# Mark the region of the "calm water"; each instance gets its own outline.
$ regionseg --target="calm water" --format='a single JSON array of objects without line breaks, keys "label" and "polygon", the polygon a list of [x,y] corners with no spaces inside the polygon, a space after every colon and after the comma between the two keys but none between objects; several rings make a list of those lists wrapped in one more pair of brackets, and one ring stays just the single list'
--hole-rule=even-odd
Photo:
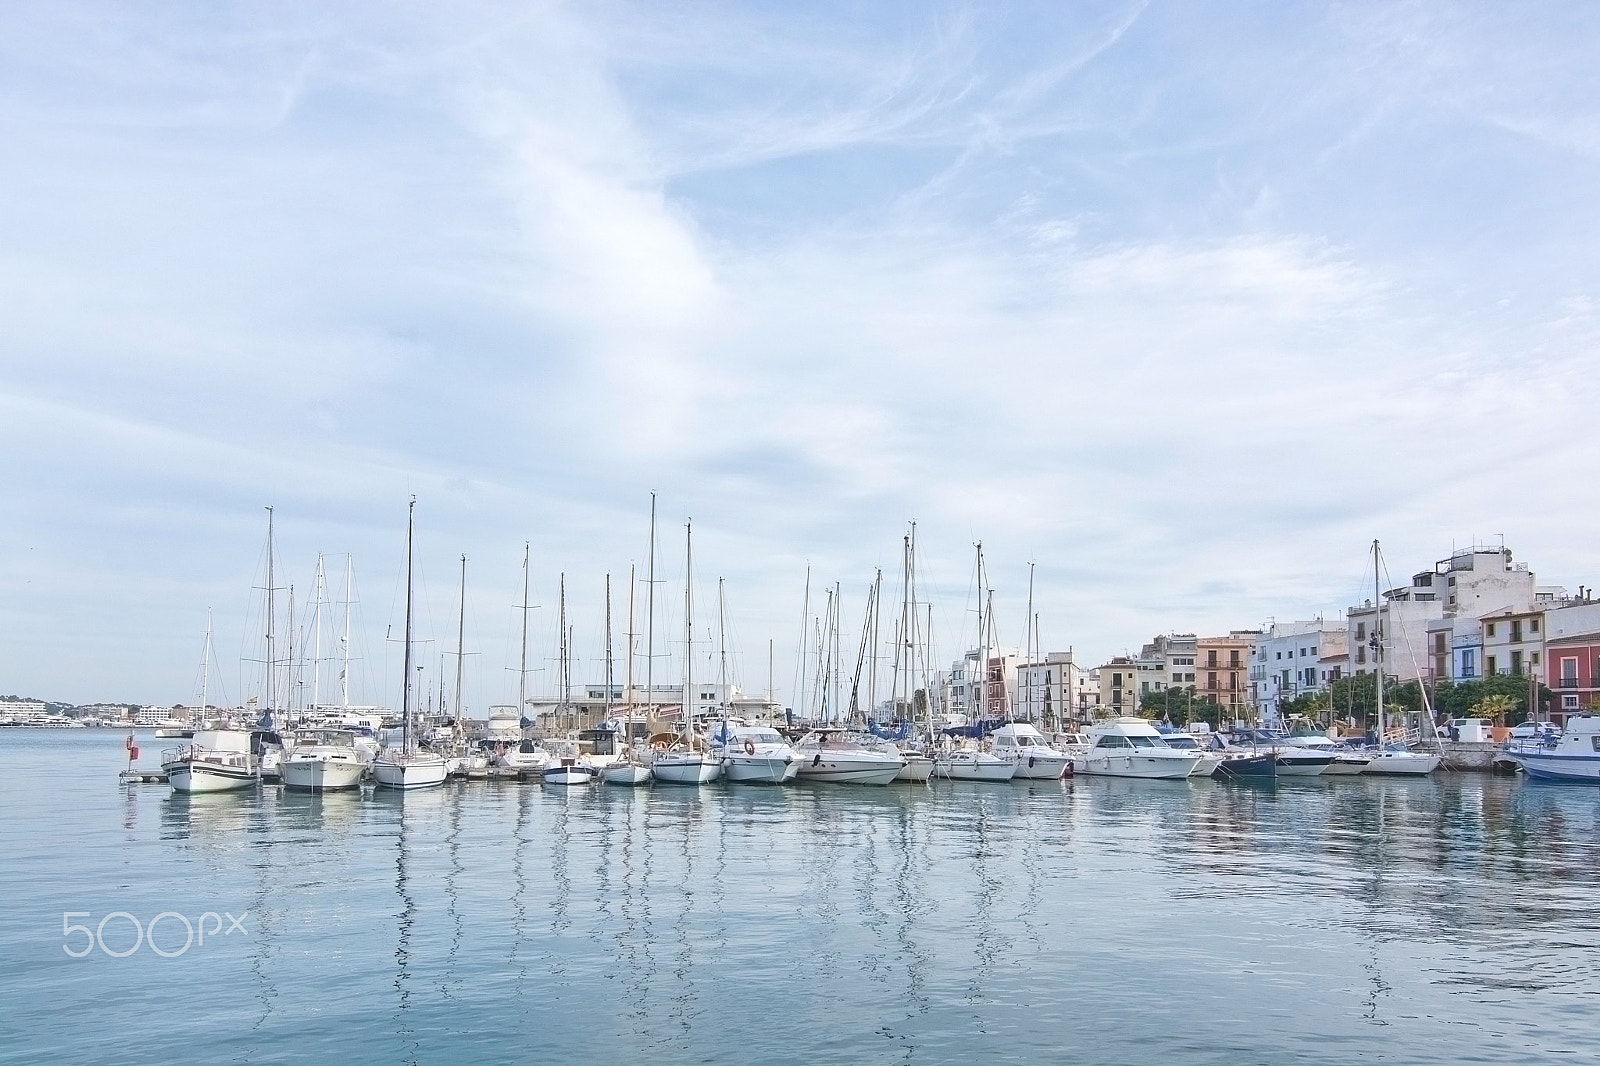
[{"label": "calm water", "polygon": [[[257,793],[180,799],[162,785],[118,789],[122,736],[108,731],[0,732],[0,895],[0,1063],[328,1062],[363,1063],[545,1062],[768,1063],[950,1062],[1259,1063],[1600,1061],[1600,789],[1541,786],[1477,775],[1260,786],[1096,780],[991,786],[555,790],[483,783],[406,797]],[[181,919],[161,918],[154,943],[137,947],[130,918],[110,918],[85,958],[70,958],[113,911],[145,924],[164,911],[202,922],[208,940],[187,948]],[[89,912],[67,920],[92,930],[62,937],[63,912]],[[161,742],[141,736],[147,764]]]}]

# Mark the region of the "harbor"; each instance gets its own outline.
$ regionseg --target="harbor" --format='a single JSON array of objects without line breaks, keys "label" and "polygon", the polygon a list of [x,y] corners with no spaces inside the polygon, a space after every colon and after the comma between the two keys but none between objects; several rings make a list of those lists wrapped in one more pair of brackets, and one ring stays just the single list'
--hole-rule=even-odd
[{"label": "harbor", "polygon": [[[14,731],[0,737],[0,795],[14,860],[0,868],[10,901],[5,1060],[145,1064],[204,1041],[210,1059],[295,1062],[341,1055],[355,1062],[648,1056],[666,1062],[1209,1061],[1196,1045],[1227,1048],[1235,1061],[1523,1062],[1563,1053],[1583,1057],[1586,1038],[1573,1006],[1599,982],[1600,926],[1583,892],[1600,875],[1600,809],[1594,791],[1484,774],[1356,778],[1335,782],[1154,781],[1099,777],[911,786],[553,788],[465,780],[420,793],[374,789],[305,794],[274,786],[212,796],[106,785],[125,755],[118,736],[100,730]],[[169,912],[239,917],[248,934],[210,939],[174,959],[137,949],[68,957],[61,911],[93,930],[113,911],[140,921],[166,953],[184,946]],[[100,931],[109,952],[133,947],[132,924],[118,917]]]}]

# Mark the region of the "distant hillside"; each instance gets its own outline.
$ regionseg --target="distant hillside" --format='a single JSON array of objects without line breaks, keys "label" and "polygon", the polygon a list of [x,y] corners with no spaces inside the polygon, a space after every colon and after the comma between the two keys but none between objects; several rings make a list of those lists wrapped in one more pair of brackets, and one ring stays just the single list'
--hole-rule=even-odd
[{"label": "distant hillside", "polygon": [[77,709],[75,705],[60,702],[45,700],[32,696],[0,695],[0,701],[10,701],[39,702],[44,704],[46,714],[71,714]]}]

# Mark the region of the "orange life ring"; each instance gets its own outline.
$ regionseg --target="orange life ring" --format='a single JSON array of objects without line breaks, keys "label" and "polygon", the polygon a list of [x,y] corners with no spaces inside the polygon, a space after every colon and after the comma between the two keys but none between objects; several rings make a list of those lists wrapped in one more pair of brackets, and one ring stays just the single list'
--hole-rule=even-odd
[{"label": "orange life ring", "polygon": [[652,746],[653,750],[660,751],[666,751],[667,745],[661,741],[657,741]]},{"label": "orange life ring", "polygon": [[743,745],[744,750],[747,755],[754,755],[756,749],[753,740],[746,738]]}]

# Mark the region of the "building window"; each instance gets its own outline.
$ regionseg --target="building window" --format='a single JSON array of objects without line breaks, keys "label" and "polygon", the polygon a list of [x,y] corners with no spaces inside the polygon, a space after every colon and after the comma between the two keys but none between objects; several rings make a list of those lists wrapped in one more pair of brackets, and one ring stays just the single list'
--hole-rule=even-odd
[{"label": "building window", "polygon": [[1358,646],[1356,650],[1356,662],[1364,664],[1366,661],[1366,648],[1364,644]]},{"label": "building window", "polygon": [[1358,622],[1356,626],[1356,632],[1355,636],[1357,641],[1364,641],[1366,638],[1366,626],[1364,622]]},{"label": "building window", "polygon": [[1539,633],[1539,619],[1529,619],[1529,633]]},{"label": "building window", "polygon": [[1522,673],[1523,661],[1523,653],[1519,650],[1513,650],[1510,654],[1510,673],[1514,676],[1520,676]]},{"label": "building window", "polygon": [[1486,635],[1490,637],[1495,636],[1495,623],[1488,623],[1486,626]]},{"label": "building window", "polygon": [[1515,620],[1510,623],[1510,641],[1514,643],[1522,641],[1522,625],[1520,620]]},{"label": "building window", "polygon": [[1497,672],[1497,657],[1492,655],[1485,658],[1485,672],[1486,676],[1494,676]]},{"label": "building window", "polygon": [[1218,687],[1217,676],[1215,672],[1209,672],[1207,686],[1208,690],[1216,691]]},{"label": "building window", "polygon": [[1568,694],[1562,697],[1562,705],[1564,709],[1577,709],[1579,704],[1577,695]]}]

